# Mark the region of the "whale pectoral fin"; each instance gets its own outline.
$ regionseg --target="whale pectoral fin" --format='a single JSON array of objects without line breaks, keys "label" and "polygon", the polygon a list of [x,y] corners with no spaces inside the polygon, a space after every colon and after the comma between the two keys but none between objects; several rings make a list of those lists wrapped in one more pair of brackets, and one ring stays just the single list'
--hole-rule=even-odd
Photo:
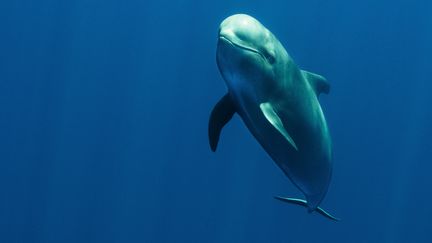
[{"label": "whale pectoral fin", "polygon": [[[293,198],[289,198],[285,197],[275,196],[274,198],[281,201],[294,204],[300,205],[306,207],[307,207],[307,203],[306,200]],[[315,210],[319,213],[325,217],[335,221],[340,221],[340,219],[332,215],[320,207],[317,207]]]},{"label": "whale pectoral fin", "polygon": [[260,103],[260,108],[267,120],[277,129],[296,150],[298,150],[297,146],[292,138],[286,130],[280,118],[275,111],[272,106],[269,102],[265,103]]},{"label": "whale pectoral fin", "polygon": [[217,146],[220,135],[222,129],[230,120],[236,111],[235,107],[228,93],[221,98],[212,110],[209,121],[208,130],[209,141],[212,152],[216,151]]},{"label": "whale pectoral fin", "polygon": [[323,76],[313,73],[303,70],[301,70],[301,71],[303,75],[308,81],[315,91],[316,95],[319,96],[319,94],[323,93],[328,94],[330,90],[330,85],[326,79]]}]

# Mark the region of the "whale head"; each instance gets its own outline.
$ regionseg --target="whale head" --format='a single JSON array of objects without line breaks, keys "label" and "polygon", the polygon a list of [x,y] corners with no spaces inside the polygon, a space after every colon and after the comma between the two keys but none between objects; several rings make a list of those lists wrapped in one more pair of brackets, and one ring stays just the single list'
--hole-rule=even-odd
[{"label": "whale head", "polygon": [[258,86],[262,90],[264,86],[273,80],[276,80],[275,76],[279,76],[290,59],[287,53],[281,44],[273,34],[257,20],[249,15],[241,14],[236,14],[225,19],[221,24],[219,30],[217,50],[217,62],[219,69],[229,88],[234,88],[240,85],[244,87],[245,85],[254,87]]}]

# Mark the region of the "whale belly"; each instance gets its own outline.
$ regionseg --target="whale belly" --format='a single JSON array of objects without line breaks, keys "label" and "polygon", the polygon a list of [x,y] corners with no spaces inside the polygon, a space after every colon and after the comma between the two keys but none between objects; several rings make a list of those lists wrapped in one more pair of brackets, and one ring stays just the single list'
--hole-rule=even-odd
[{"label": "whale belly", "polygon": [[[293,129],[286,128],[290,133],[298,146],[298,150],[291,145],[269,122],[260,109],[256,101],[246,96],[236,96],[237,110],[242,119],[255,138],[274,161],[298,188],[305,194],[309,208],[315,209],[325,196],[330,181],[331,173],[331,146],[326,125],[325,120],[320,120],[322,112],[320,108],[311,110],[319,111],[317,114],[313,114],[313,118],[318,117],[318,120],[311,119],[313,124],[309,125],[305,121],[302,126],[297,126]],[[285,117],[284,123],[290,122],[290,119]],[[291,121],[294,123],[300,123],[297,121]]]}]

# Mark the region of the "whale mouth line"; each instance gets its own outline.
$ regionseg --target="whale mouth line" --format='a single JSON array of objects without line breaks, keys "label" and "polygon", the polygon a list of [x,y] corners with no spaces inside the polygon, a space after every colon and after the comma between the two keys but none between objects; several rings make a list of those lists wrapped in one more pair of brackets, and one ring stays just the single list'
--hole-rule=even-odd
[{"label": "whale mouth line", "polygon": [[237,48],[251,52],[257,54],[263,58],[264,59],[266,59],[262,53],[255,49],[251,47],[246,46],[241,44],[236,43],[223,35],[220,35],[219,38],[221,40],[223,40],[227,42],[233,46]]}]

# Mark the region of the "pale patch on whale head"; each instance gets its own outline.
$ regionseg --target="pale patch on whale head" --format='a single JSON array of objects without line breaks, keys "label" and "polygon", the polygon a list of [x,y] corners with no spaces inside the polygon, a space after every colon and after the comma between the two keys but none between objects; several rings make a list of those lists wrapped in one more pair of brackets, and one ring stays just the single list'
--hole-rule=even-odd
[{"label": "pale patch on whale head", "polygon": [[253,83],[261,87],[263,81],[274,80],[278,67],[282,66],[288,55],[283,47],[270,31],[254,18],[248,15],[242,14],[238,14],[226,18],[221,24],[219,30],[217,53],[217,63],[222,74],[229,87],[235,87],[239,85],[244,86]]},{"label": "pale patch on whale head", "polygon": [[275,60],[275,48],[274,43],[275,39],[271,32],[262,25],[262,24],[252,17],[244,14],[239,14],[228,17],[221,24],[219,30],[219,38],[232,42],[234,45],[238,45],[239,48],[255,52],[272,64]]}]

